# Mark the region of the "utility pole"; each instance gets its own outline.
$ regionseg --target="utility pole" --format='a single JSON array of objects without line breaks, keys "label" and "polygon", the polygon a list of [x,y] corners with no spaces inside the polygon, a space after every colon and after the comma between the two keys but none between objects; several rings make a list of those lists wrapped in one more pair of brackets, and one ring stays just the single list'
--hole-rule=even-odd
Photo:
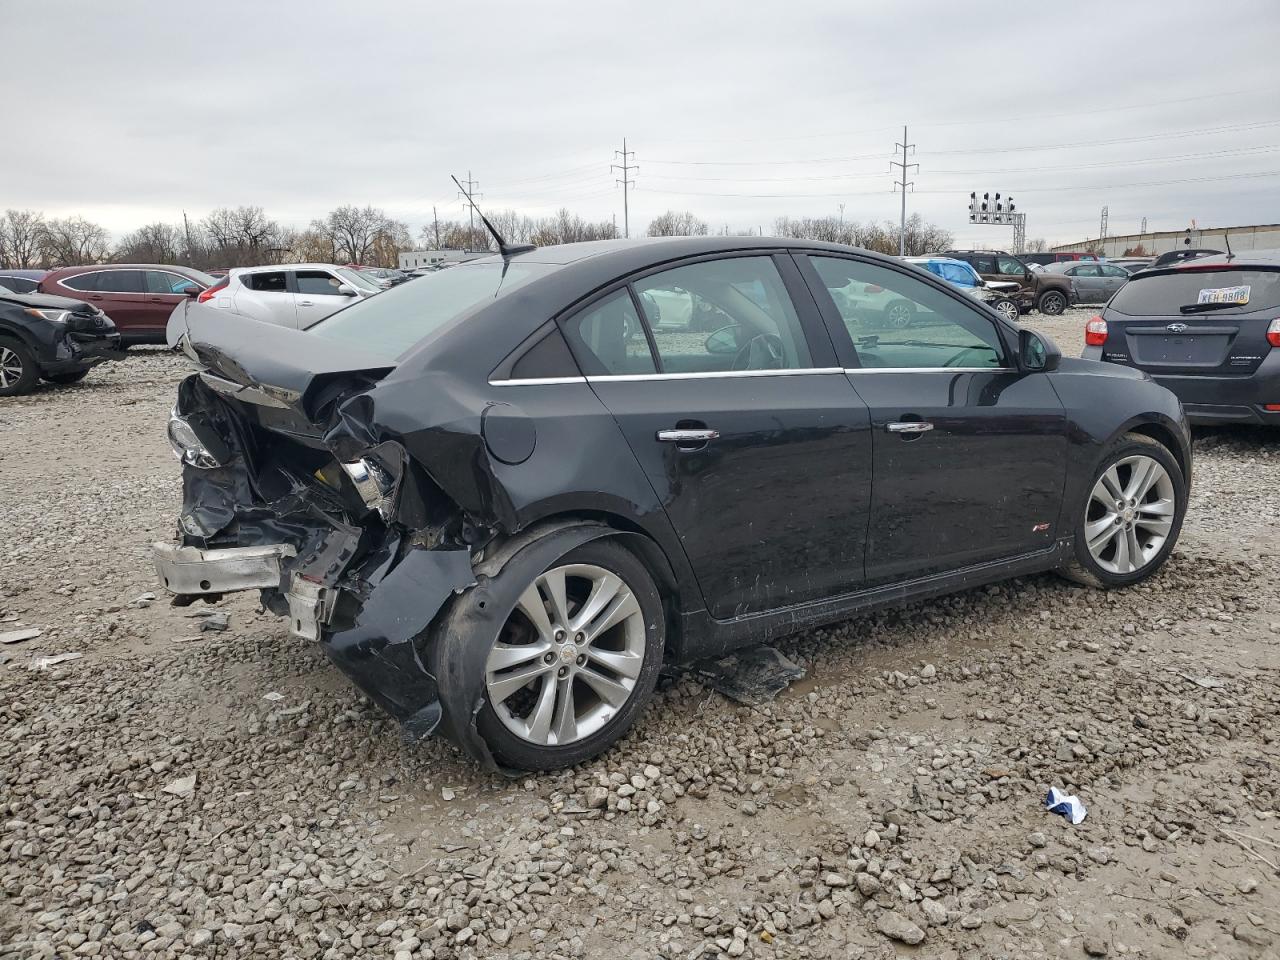
[{"label": "utility pole", "polygon": [[436,207],[437,206],[433,205],[433,220],[435,239],[435,249],[439,250],[441,241],[438,217]]},{"label": "utility pole", "polygon": [[895,143],[895,150],[901,149],[902,155],[902,161],[890,161],[891,173],[894,167],[900,168],[900,179],[895,181],[895,189],[900,189],[902,194],[899,245],[899,256],[905,256],[906,193],[909,186],[913,188],[914,182],[906,179],[910,167],[919,172],[919,163],[908,163],[908,150],[914,155],[916,145],[907,143],[907,125],[903,126],[903,139],[901,143]]},{"label": "utility pole", "polygon": [[187,215],[183,209],[183,219],[186,244],[186,254],[187,264],[191,266],[192,258],[192,245],[190,228]]},{"label": "utility pole", "polygon": [[474,223],[474,200],[482,199],[484,195],[479,195],[474,192],[479,183],[472,179],[472,172],[468,170],[467,179],[463,181],[466,185],[466,193],[459,192],[458,197],[468,202],[469,222],[468,251],[473,243],[475,230]]},{"label": "utility pole", "polygon": [[839,214],[839,224],[843,227],[843,222],[845,207],[844,203],[838,204]]},{"label": "utility pole", "polygon": [[638,170],[637,166],[631,162],[634,157],[634,151],[628,151],[625,137],[624,136],[621,151],[615,151],[615,157],[621,160],[621,164],[611,164],[610,171],[621,170],[623,179],[614,181],[623,187],[624,201],[624,236],[629,238],[629,221],[628,188],[636,183],[629,178],[632,171]]},{"label": "utility pole", "polygon": [[1141,222],[1140,231],[1140,235],[1144,235],[1147,231],[1148,222],[1147,217],[1143,217]]}]

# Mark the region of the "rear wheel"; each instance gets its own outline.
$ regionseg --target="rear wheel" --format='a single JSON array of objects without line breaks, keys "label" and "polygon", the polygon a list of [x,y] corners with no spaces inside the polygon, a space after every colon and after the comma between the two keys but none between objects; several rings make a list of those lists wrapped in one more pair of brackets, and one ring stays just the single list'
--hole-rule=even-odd
[{"label": "rear wheel", "polygon": [[1061,291],[1051,290],[1040,296],[1038,303],[1038,308],[1041,313],[1047,315],[1061,315],[1067,307],[1067,297]]},{"label": "rear wheel", "polygon": [[2,340],[0,344],[0,396],[12,396],[30,392],[36,385],[39,379],[38,367],[33,356],[26,347],[12,340]]},{"label": "rear wheel", "polygon": [[627,731],[651,695],[661,663],[664,640],[663,608],[659,594],[645,566],[627,548],[606,539],[587,543],[558,558],[526,586],[492,644],[483,666],[484,707],[477,718],[478,729],[499,763],[525,770],[549,770],[573,765],[603,752]]},{"label": "rear wheel", "polygon": [[1064,574],[1078,582],[1106,588],[1132,585],[1149,577],[1166,561],[1178,538],[1185,513],[1187,498],[1185,480],[1175,458],[1163,445],[1145,435],[1127,434],[1107,455],[1096,472],[1075,535],[1075,559]]}]

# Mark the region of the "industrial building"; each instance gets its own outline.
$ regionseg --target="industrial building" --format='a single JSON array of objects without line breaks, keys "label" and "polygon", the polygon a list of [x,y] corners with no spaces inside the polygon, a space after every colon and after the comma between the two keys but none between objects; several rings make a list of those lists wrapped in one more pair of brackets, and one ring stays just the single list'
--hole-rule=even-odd
[{"label": "industrial building", "polygon": [[1280,223],[1242,226],[1202,228],[1194,227],[1181,230],[1158,231],[1093,239],[1052,247],[1053,252],[1092,252],[1100,248],[1103,256],[1110,257],[1122,256],[1141,245],[1146,254],[1155,255],[1186,247],[1226,250],[1228,236],[1233,253],[1266,249],[1280,249]]},{"label": "industrial building", "polygon": [[489,251],[476,252],[450,249],[428,249],[426,250],[410,250],[399,253],[399,269],[405,271],[426,266],[437,266],[448,263],[459,263],[490,255]]}]

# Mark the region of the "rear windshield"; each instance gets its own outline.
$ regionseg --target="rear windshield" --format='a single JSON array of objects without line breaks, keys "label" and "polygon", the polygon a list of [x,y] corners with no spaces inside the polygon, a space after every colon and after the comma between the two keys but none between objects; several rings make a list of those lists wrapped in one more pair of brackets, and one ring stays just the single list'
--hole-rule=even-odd
[{"label": "rear windshield", "polygon": [[552,271],[556,267],[530,262],[485,260],[450,268],[415,279],[345,308],[309,328],[314,335],[350,344],[392,360],[398,359],[412,348],[471,310],[508,294],[529,282]]},{"label": "rear windshield", "polygon": [[1257,269],[1226,269],[1220,270],[1184,269],[1166,274],[1133,276],[1114,296],[1109,305],[1111,309],[1130,316],[1178,316],[1181,307],[1219,299],[1238,300],[1245,296],[1244,292],[1225,293],[1233,288],[1247,287],[1248,303],[1225,305],[1204,316],[1233,315],[1280,307],[1280,271]]}]

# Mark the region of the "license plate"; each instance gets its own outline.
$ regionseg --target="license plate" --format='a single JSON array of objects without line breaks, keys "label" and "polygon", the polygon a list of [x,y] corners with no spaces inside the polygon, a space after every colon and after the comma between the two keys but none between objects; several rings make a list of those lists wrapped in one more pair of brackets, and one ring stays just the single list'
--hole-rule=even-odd
[{"label": "license plate", "polygon": [[1251,289],[1249,285],[1241,285],[1232,287],[1216,288],[1206,288],[1199,291],[1197,304],[1233,304],[1244,305],[1249,302]]}]

